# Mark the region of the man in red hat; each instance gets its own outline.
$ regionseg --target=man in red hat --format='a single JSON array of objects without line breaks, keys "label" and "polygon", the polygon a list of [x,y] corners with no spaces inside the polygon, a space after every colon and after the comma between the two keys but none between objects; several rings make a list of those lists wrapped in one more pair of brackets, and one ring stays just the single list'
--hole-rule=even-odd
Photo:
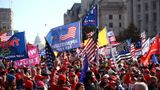
[{"label": "man in red hat", "polygon": [[69,75],[69,81],[71,85],[71,90],[75,90],[75,88],[79,80],[78,81],[78,77],[74,72],[70,72]]},{"label": "man in red hat", "polygon": [[52,72],[50,80],[51,80],[50,84],[51,82],[50,86],[51,84],[51,90],[72,90],[70,88],[65,86],[67,79],[66,80],[66,75],[62,74],[59,74],[58,80],[56,83],[56,77],[55,79],[57,71],[56,68],[57,68],[57,64],[54,65],[55,67]]}]

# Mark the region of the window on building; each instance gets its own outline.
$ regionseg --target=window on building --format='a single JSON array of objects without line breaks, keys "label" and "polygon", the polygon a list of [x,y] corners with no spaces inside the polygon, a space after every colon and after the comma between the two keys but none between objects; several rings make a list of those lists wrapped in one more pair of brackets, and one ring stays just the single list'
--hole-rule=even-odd
[{"label": "window on building", "polygon": [[113,19],[113,15],[109,15],[109,20],[112,20]]},{"label": "window on building", "polygon": [[141,12],[141,5],[139,3],[137,7],[138,12]]},{"label": "window on building", "polygon": [[119,24],[119,27],[122,27],[121,21]]},{"label": "window on building", "polygon": [[154,11],[157,7],[156,4],[156,1],[152,1],[152,6]]},{"label": "window on building", "polygon": [[148,14],[145,14],[145,18],[146,24],[148,24],[149,18]]},{"label": "window on building", "polygon": [[119,16],[119,20],[121,20],[122,16],[120,14]]},{"label": "window on building", "polygon": [[111,21],[109,24],[109,28],[113,28],[113,23]]},{"label": "window on building", "polygon": [[145,11],[148,11],[148,3],[143,4],[145,5]]},{"label": "window on building", "polygon": [[155,11],[153,14],[153,21],[156,22],[157,22],[157,13]]}]

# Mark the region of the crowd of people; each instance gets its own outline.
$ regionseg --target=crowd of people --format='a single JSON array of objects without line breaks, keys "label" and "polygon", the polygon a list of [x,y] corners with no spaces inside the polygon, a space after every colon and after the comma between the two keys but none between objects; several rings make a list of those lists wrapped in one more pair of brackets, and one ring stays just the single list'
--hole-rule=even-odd
[{"label": "crowd of people", "polygon": [[1,61],[4,65],[5,67],[0,66],[0,90],[160,90],[160,65],[152,63],[148,66],[142,66],[144,65],[139,62],[140,57],[138,60],[134,61],[130,61],[124,60],[117,64],[111,65],[110,60],[106,58],[102,57],[97,61],[99,62],[89,63],[89,68],[86,73],[84,80],[84,82],[80,82],[81,74],[83,66],[83,59],[72,53],[69,53],[65,55],[67,56],[61,55],[57,56],[56,60],[54,60],[54,66],[52,71],[48,70],[46,65],[41,63],[41,64],[30,67],[27,67],[23,66],[20,68],[14,67],[14,63],[6,62],[5,60]]}]

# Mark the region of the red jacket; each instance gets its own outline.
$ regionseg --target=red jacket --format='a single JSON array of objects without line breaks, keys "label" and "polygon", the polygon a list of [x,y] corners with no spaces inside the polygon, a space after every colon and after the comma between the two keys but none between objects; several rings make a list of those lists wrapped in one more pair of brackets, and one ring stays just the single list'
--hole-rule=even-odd
[{"label": "red jacket", "polygon": [[61,86],[56,85],[55,78],[57,70],[55,69],[54,69],[51,75],[51,79],[50,77],[51,81],[51,84],[50,82],[51,88],[51,90],[71,90],[69,87]]}]

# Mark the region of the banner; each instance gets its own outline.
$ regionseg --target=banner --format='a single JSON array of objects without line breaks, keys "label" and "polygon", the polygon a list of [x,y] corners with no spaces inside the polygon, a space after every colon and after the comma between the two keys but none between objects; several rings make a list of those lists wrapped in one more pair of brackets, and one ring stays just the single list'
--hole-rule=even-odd
[{"label": "banner", "polygon": [[97,12],[98,12],[97,9],[97,5],[95,5],[87,14],[84,18],[82,22],[82,26],[97,26],[98,25],[98,21],[97,16],[98,15]]},{"label": "banner", "polygon": [[15,61],[14,65],[17,67],[18,67],[27,66],[25,67],[36,66],[34,65],[39,64],[40,60],[38,49],[38,47],[36,46],[30,45],[32,44],[27,44],[28,54],[29,58],[24,59]]},{"label": "banner", "polygon": [[54,51],[61,52],[75,48],[76,48],[80,47],[81,39],[80,23],[81,22],[73,22],[75,23],[71,23],[66,25],[61,26],[51,29],[51,31],[47,34],[46,38],[50,45]]},{"label": "banner", "polygon": [[5,42],[1,42],[0,45],[0,58],[12,60],[18,60],[26,58],[28,58],[28,56],[26,46],[26,42],[24,34],[24,32],[21,32],[14,34],[9,40]]}]

